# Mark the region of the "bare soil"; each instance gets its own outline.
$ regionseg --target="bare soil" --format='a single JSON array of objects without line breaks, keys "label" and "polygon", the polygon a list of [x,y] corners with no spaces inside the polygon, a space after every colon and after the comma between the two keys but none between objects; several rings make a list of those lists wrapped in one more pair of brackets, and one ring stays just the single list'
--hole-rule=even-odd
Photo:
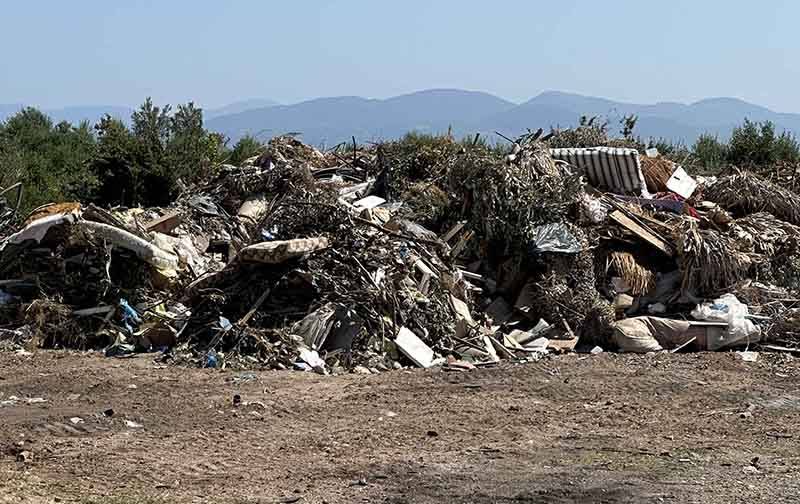
[{"label": "bare soil", "polygon": [[[162,502],[321,503],[377,502],[550,503],[786,503],[800,501],[800,361],[787,356],[761,354],[756,363],[743,362],[733,354],[561,356],[526,365],[509,365],[460,373],[437,370],[394,371],[376,375],[323,376],[297,372],[241,372],[162,367],[149,355],[113,360],[93,354],[38,352],[28,356],[0,352],[0,502],[158,503]],[[242,405],[234,406],[233,395],[240,394]]]}]

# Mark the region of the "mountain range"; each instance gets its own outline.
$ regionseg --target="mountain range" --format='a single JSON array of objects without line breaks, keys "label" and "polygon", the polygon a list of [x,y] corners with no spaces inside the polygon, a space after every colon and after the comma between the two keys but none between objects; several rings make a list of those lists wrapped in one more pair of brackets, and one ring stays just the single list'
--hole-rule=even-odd
[{"label": "mountain range", "polygon": [[[660,138],[690,144],[702,133],[709,133],[724,138],[746,118],[755,121],[773,121],[778,130],[800,134],[800,114],[781,113],[734,98],[711,98],[688,104],[669,102],[650,104],[637,104],[555,91],[545,92],[523,103],[515,103],[487,93],[454,89],[434,89],[383,99],[371,99],[354,96],[321,98],[285,105],[264,99],[245,100],[222,107],[204,110],[206,128],[225,134],[234,142],[248,133],[262,140],[282,133],[299,133],[305,141],[315,145],[331,146],[355,137],[360,142],[375,141],[396,138],[409,131],[440,133],[450,130],[457,136],[480,134],[493,139],[495,130],[511,138],[529,129],[575,126],[582,116],[598,116],[609,121],[610,128],[615,131],[621,118],[632,113],[638,117],[635,133],[644,138]],[[106,113],[127,120],[132,110],[126,107],[87,106],[45,110],[55,121],[65,120],[76,123],[84,118],[93,122]],[[0,105],[0,121],[18,111],[22,105]]]}]

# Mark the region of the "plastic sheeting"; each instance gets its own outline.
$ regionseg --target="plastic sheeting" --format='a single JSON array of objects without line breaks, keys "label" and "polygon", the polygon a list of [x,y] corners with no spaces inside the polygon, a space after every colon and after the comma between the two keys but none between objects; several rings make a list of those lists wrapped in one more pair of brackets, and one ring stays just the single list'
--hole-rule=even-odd
[{"label": "plastic sheeting", "polygon": [[721,322],[729,324],[726,332],[718,339],[707,341],[708,350],[716,350],[760,341],[760,330],[746,317],[750,314],[747,305],[743,304],[732,294],[726,294],[710,302],[699,304],[691,313],[692,317],[698,320],[713,322]]},{"label": "plastic sheeting", "polygon": [[573,235],[565,224],[559,223],[553,223],[539,226],[533,229],[532,244],[533,252],[577,253],[582,251],[581,242]]}]

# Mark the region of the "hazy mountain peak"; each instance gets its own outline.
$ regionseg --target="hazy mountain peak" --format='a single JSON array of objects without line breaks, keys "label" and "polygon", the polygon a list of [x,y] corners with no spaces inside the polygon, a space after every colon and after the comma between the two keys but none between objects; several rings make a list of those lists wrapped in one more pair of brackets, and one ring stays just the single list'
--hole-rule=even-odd
[{"label": "hazy mountain peak", "polygon": [[233,114],[249,110],[270,107],[280,104],[274,100],[263,98],[252,98],[254,99],[241,100],[218,108],[204,109],[204,117],[209,118],[216,117],[228,114]]}]

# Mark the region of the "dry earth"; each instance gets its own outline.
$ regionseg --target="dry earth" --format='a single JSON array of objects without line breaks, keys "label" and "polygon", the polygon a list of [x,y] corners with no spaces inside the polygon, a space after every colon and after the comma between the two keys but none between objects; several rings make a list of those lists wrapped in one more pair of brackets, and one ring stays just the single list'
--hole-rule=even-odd
[{"label": "dry earth", "polygon": [[[329,377],[297,372],[241,372],[162,367],[146,354],[130,359],[107,359],[94,354],[40,352],[27,356],[6,352],[0,357],[0,502],[169,503],[175,502],[308,503],[372,502],[557,503],[758,503],[797,502],[800,497],[800,361],[787,356],[762,354],[756,363],[742,362],[733,354],[563,356],[525,365],[508,365],[463,373],[423,370]],[[243,406],[233,407],[234,394],[240,394]]]}]

